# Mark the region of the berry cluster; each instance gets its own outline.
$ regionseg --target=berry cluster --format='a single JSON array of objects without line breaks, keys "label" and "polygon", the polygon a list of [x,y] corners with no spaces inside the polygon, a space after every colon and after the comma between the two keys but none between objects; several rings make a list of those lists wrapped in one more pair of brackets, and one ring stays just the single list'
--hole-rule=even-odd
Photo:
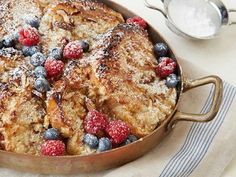
[{"label": "berry cluster", "polygon": [[51,129],[47,129],[44,133],[44,141],[42,145],[41,146],[41,154],[47,156],[60,156],[65,154],[65,144],[64,142],[60,140],[60,135],[58,130],[54,128],[49,128]]},{"label": "berry cluster", "polygon": [[[21,29],[14,35],[4,37],[0,42],[0,49],[12,47],[15,48],[17,44],[20,44],[23,55],[30,58],[31,65],[34,66],[35,86],[34,84],[36,90],[43,93],[50,90],[50,85],[47,79],[53,79],[59,77],[63,72],[64,64],[63,59],[71,60],[80,59],[84,53],[89,51],[89,44],[84,41],[72,41],[66,44],[64,48],[56,47],[51,49],[47,55],[43,54],[39,45],[40,41],[40,34],[38,30],[40,23],[40,18],[34,17],[26,20],[27,27]],[[131,134],[129,126],[123,121],[119,120],[115,120],[109,121],[106,115],[96,110],[90,110],[88,113],[84,121],[84,129],[86,134],[83,138],[83,143],[92,148],[97,150],[97,152],[101,152],[109,150],[113,147],[121,146],[129,144],[138,140],[137,137]],[[167,45],[163,43],[157,43],[154,47],[154,52],[158,59],[158,64],[155,69],[157,75],[162,79],[166,79],[166,86],[170,88],[175,88],[178,84],[179,80],[175,72],[177,65],[175,60],[169,57],[169,49]],[[44,140],[41,146],[41,154],[48,156],[58,156],[66,154],[65,144],[61,139],[59,131],[54,128],[49,128],[44,133]],[[140,27],[141,29],[146,30],[148,26],[146,22],[140,17],[135,17],[127,19],[126,23],[130,24],[134,24]]]},{"label": "berry cluster", "polygon": [[46,82],[46,78],[51,79],[59,77],[62,73],[64,68],[64,64],[62,60],[63,59],[78,59],[82,56],[83,52],[88,52],[89,48],[89,44],[84,41],[72,41],[67,44],[64,49],[62,49],[58,47],[56,47],[50,50],[47,59],[42,53],[38,52],[36,53],[31,56],[31,64],[35,66],[35,72],[34,72],[37,79],[35,83],[35,87],[38,91],[43,92],[44,92],[48,91],[49,87],[49,85],[47,81]]},{"label": "berry cluster", "polygon": [[22,46],[21,48],[23,55],[30,58],[30,62],[34,67],[34,71],[35,81],[34,86],[37,91],[44,93],[50,90],[50,85],[47,79],[51,79],[58,78],[62,74],[64,66],[63,59],[78,59],[82,56],[83,52],[89,52],[89,44],[84,41],[74,41],[70,42],[66,45],[64,49],[57,47],[50,50],[47,56],[41,52],[41,47],[39,46],[40,40],[40,35],[38,31],[38,27],[40,26],[40,19],[36,17],[27,18],[25,23],[29,25],[24,28],[20,29],[17,33],[11,36],[7,36],[2,40],[0,42],[0,49],[4,48],[15,47],[18,42]]},{"label": "berry cluster", "polygon": [[[157,43],[154,47],[154,52],[158,59],[158,64],[155,70],[158,76],[163,79],[166,79],[166,83],[167,87],[172,88],[176,87],[178,84],[179,80],[176,74],[174,74],[177,66],[176,61],[169,57],[169,49],[167,45],[163,43]],[[129,18],[126,21],[126,23],[130,24],[134,24],[138,26],[144,30],[146,30],[148,25],[147,24],[145,20],[140,17],[136,16],[135,17]]]},{"label": "berry cluster", "polygon": [[154,47],[154,52],[158,59],[158,64],[155,70],[158,76],[163,79],[166,79],[166,83],[167,87],[171,88],[175,88],[178,84],[179,80],[176,74],[174,74],[176,69],[177,65],[175,60],[169,57],[169,49],[167,45],[163,43],[157,43]]},{"label": "berry cluster", "polygon": [[113,147],[111,146],[125,145],[133,142],[137,140],[137,139],[134,135],[130,135],[130,130],[127,124],[124,122],[120,120],[114,120],[109,122],[106,116],[100,112],[97,111],[97,110],[93,110],[89,112],[88,113],[84,121],[84,127],[87,134],[84,136],[83,141],[85,144],[92,148],[97,149],[97,152],[101,152],[109,150]]},{"label": "berry cluster", "polygon": [[47,76],[47,72],[44,66],[47,59],[47,57],[41,52],[41,48],[38,45],[40,41],[40,35],[38,31],[35,27],[37,27],[39,26],[31,20],[28,20],[27,23],[29,24],[33,24],[33,26],[26,27],[19,30],[19,42],[23,45],[22,50],[23,54],[30,57],[30,63],[35,67],[34,72],[34,74],[36,78],[35,83],[34,85],[36,90],[40,92],[45,92],[50,90],[50,87],[49,83],[46,78]]},{"label": "berry cluster", "polygon": [[[93,149],[96,149],[97,152],[103,152],[112,149],[112,147],[122,146],[127,145],[133,142],[138,140],[136,136],[130,134],[130,130],[128,126],[124,121],[118,120],[108,121],[107,117],[103,114],[97,110],[89,111],[84,121],[84,128],[86,133],[83,138],[83,143]],[[60,133],[57,129],[53,128],[48,128],[44,133],[44,141],[41,147],[41,154],[47,156],[58,156],[65,155],[66,152],[65,147],[65,143],[61,139]]]}]

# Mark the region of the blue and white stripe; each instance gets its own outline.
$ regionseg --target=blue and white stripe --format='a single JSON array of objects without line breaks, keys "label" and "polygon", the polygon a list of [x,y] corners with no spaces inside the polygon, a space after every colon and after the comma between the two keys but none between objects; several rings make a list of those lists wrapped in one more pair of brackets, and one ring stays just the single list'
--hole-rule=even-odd
[{"label": "blue and white stripe", "polygon": [[[159,177],[184,177],[189,176],[202,160],[206,154],[214,138],[222,124],[233,101],[236,94],[236,88],[225,82],[224,81],[224,86],[223,101],[219,112],[215,119],[211,122],[207,123],[193,123],[190,129],[183,145],[180,150],[176,153],[166,166]],[[206,113],[210,108],[213,95],[213,88],[212,88],[209,96],[201,112],[202,113]]]}]

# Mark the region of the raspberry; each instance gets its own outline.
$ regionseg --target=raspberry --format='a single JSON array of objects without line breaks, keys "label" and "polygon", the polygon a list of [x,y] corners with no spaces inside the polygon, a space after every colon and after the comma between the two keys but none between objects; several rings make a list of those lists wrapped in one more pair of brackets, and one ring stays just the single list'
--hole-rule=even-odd
[{"label": "raspberry", "polygon": [[126,23],[131,24],[135,24],[139,26],[144,29],[148,28],[147,27],[147,24],[145,20],[138,16],[134,16],[136,17],[128,18],[126,21]]},{"label": "raspberry", "polygon": [[58,140],[46,140],[48,141],[44,141],[41,147],[41,151],[42,155],[49,156],[60,156],[65,154],[65,145],[62,141]]},{"label": "raspberry", "polygon": [[106,128],[108,124],[107,118],[101,113],[95,110],[93,110],[89,112],[88,113],[84,121],[84,127],[86,132],[91,134],[100,135]]},{"label": "raspberry", "polygon": [[126,140],[130,133],[130,130],[127,124],[124,122],[120,120],[114,120],[116,121],[111,121],[108,125],[106,129],[107,134],[112,138],[112,142],[116,144],[120,144],[121,143],[125,140]]},{"label": "raspberry", "polygon": [[36,28],[31,27],[27,27],[29,28],[21,29],[19,31],[19,41],[22,45],[27,46],[33,46],[38,44],[40,40],[40,36]]},{"label": "raspberry", "polygon": [[47,59],[44,65],[45,69],[46,69],[47,75],[49,78],[58,76],[59,75],[62,73],[64,67],[64,63],[62,61],[51,58]]},{"label": "raspberry", "polygon": [[161,57],[161,61],[156,68],[156,71],[157,75],[161,77],[161,78],[165,78],[174,72],[176,68],[176,62],[172,59],[167,57],[163,57],[162,59]]},{"label": "raspberry", "polygon": [[74,42],[69,42],[65,47],[63,53],[64,58],[69,59],[77,59],[81,57],[83,53],[83,49],[81,45],[80,41],[72,41]]}]

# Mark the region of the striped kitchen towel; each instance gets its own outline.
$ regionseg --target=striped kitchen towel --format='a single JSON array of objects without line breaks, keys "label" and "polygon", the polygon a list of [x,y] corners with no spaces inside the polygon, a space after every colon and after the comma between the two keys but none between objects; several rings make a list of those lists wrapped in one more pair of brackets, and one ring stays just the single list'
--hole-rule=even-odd
[{"label": "striped kitchen towel", "polygon": [[[85,174],[71,175],[71,177],[75,177],[86,176],[91,177],[95,176],[114,177],[176,177],[185,177],[189,176],[196,177],[202,176],[213,177],[219,177],[225,168],[236,154],[236,143],[235,139],[236,129],[236,123],[235,119],[236,109],[236,88],[225,81],[224,86],[223,101],[219,112],[213,121],[206,123],[196,123],[182,122],[178,123],[174,130],[155,148],[144,156],[121,167],[114,169],[94,174]],[[199,112],[204,113],[208,111],[211,103],[214,88],[211,86],[195,89],[189,92],[185,93],[179,109],[184,112],[199,113]],[[194,66],[186,61],[182,60],[182,65],[186,76],[190,78],[199,78],[210,74]],[[46,175],[23,173],[5,169],[0,169],[0,177],[5,176],[9,176],[13,177],[17,176],[26,177],[41,177]],[[54,177],[54,175],[49,175],[50,177]]]}]

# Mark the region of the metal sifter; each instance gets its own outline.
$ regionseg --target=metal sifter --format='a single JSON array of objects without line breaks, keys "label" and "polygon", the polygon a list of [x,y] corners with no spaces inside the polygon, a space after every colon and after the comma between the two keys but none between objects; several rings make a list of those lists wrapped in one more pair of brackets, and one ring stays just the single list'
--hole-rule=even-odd
[{"label": "metal sifter", "polygon": [[209,39],[214,37],[218,34],[220,30],[223,25],[231,25],[236,24],[235,22],[229,20],[229,14],[236,11],[236,9],[227,9],[225,5],[219,0],[162,0],[162,7],[157,7],[149,3],[148,0],[144,0],[147,7],[151,9],[157,10],[162,13],[165,17],[167,26],[175,33],[181,36],[187,37],[191,39]]}]

